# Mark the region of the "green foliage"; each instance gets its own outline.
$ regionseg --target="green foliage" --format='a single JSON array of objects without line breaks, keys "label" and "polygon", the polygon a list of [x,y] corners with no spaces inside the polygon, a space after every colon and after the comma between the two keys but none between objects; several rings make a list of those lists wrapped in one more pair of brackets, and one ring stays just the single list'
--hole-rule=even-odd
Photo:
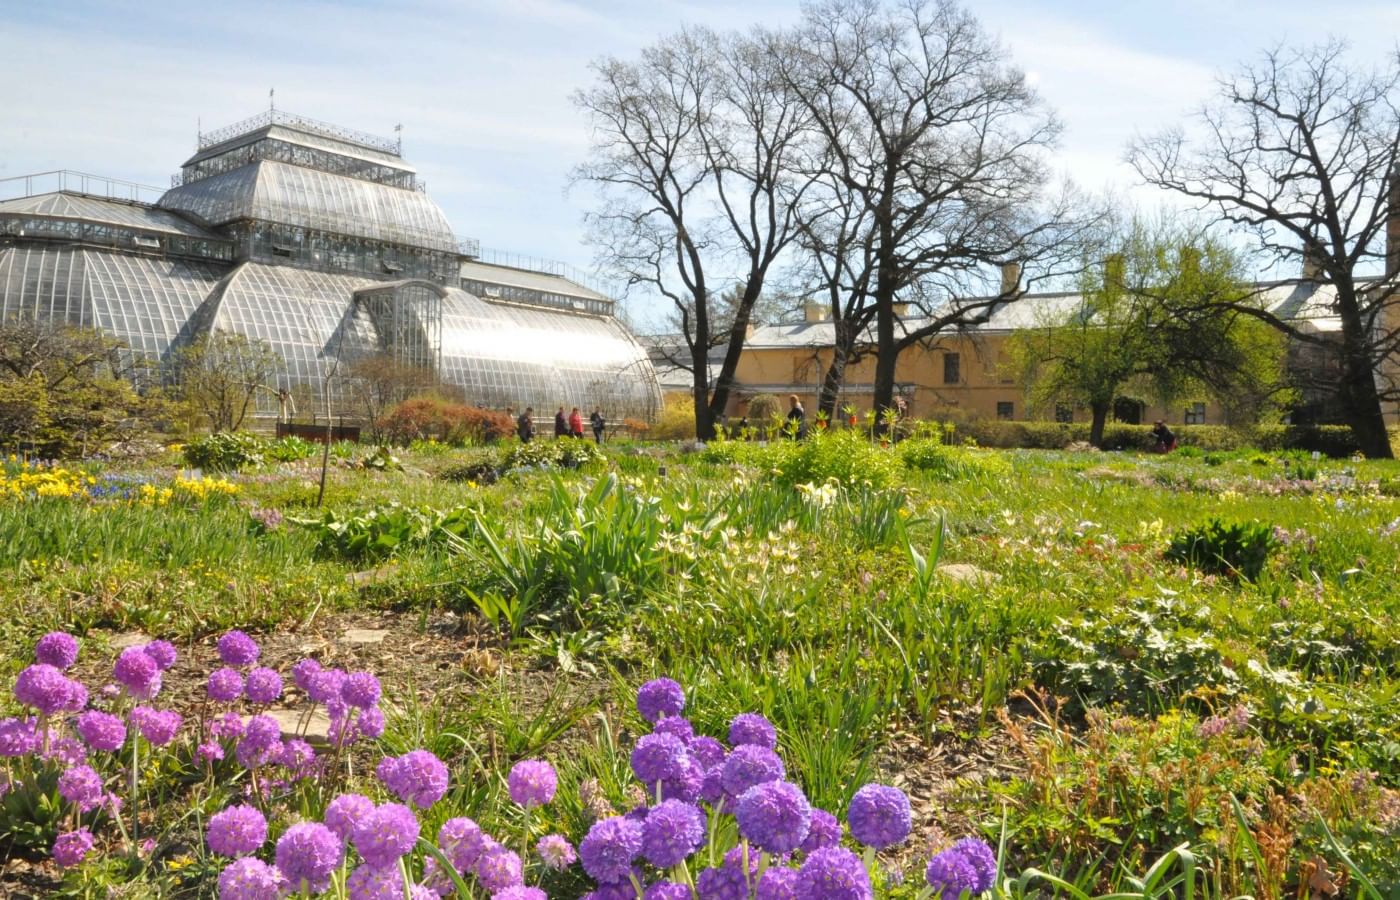
[{"label": "green foliage", "polygon": [[214,432],[237,430],[255,408],[259,390],[271,390],[268,384],[285,363],[268,342],[238,334],[219,331],[203,336],[179,350],[176,356],[179,397],[191,408],[206,418]]},{"label": "green foliage", "polygon": [[1205,623],[1197,621],[1179,603],[1168,598],[1151,604],[1137,603],[1131,607],[1089,612],[1076,617],[1060,620],[1035,642],[1033,667],[1037,681],[1047,689],[1074,699],[1076,708],[1117,705],[1136,713],[1149,714],[1161,711],[1196,691],[1207,690],[1226,697],[1239,691],[1239,678],[1215,645],[1201,632]]},{"label": "green foliage", "polygon": [[255,434],[235,431],[221,431],[193,440],[184,446],[182,453],[186,463],[193,467],[210,471],[233,471],[262,464],[269,451],[268,443]]},{"label": "green foliage", "polygon": [[[1204,451],[1224,452],[1255,448],[1266,451],[1301,450],[1310,453],[1315,450],[1331,458],[1349,457],[1357,451],[1357,444],[1349,428],[1338,426],[1300,426],[1264,425],[1239,429],[1222,426],[1173,426],[1172,430],[1178,439],[1180,448],[1199,448]],[[956,423],[959,436],[982,447],[999,448],[1063,449],[1074,443],[1086,443],[1090,435],[1089,423],[1064,424],[1045,421],[1014,421],[971,419]],[[1140,450],[1150,446],[1150,427],[1111,423],[1105,427],[1103,449]]]},{"label": "green foliage", "polygon": [[687,395],[673,396],[666,397],[664,407],[658,419],[647,431],[647,437],[652,440],[666,441],[671,440],[693,440],[696,436],[696,420],[693,399]]},{"label": "green foliage", "polygon": [[447,543],[468,535],[473,527],[474,510],[467,506],[460,506],[444,511],[428,508],[414,508],[391,502],[349,516],[327,511],[319,518],[288,518],[288,522],[310,529],[317,539],[317,552],[324,556],[332,556],[356,562],[378,561],[394,555],[407,548]]},{"label": "green foliage", "polygon": [[1207,573],[1227,575],[1253,580],[1258,578],[1277,544],[1270,525],[1258,522],[1226,522],[1213,518],[1206,522],[1174,534],[1166,552],[1166,559],[1185,564]]},{"label": "green foliage", "polygon": [[948,447],[939,439],[915,438],[899,443],[900,459],[906,468],[919,471],[939,480],[953,480],[978,477],[995,477],[1004,474],[1009,470],[1003,459],[995,455],[974,451],[964,447]]},{"label": "green foliage", "polygon": [[268,459],[279,462],[293,462],[319,455],[320,445],[304,439],[295,435],[290,435],[271,442],[267,446],[264,454]]},{"label": "green foliage", "polygon": [[849,487],[867,485],[873,488],[887,487],[897,481],[898,461],[893,451],[872,444],[862,433],[849,430],[816,431],[803,441],[783,439],[764,444],[738,441],[718,441],[710,443],[700,454],[702,460],[712,463],[737,463],[758,468],[770,474],[777,483],[787,485],[833,482]]},{"label": "green foliage", "polygon": [[605,456],[596,444],[587,440],[567,438],[550,440],[540,439],[516,445],[507,453],[501,464],[502,469],[561,467],[566,468],[577,468],[604,460]]}]

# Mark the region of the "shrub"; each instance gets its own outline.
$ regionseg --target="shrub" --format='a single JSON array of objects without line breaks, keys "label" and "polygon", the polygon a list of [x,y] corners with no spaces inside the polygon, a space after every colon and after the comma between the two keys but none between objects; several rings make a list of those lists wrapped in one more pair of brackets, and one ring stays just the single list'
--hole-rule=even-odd
[{"label": "shrub", "polygon": [[449,540],[448,535],[458,538],[466,537],[472,527],[474,508],[459,506],[445,512],[429,508],[412,508],[392,502],[346,517],[329,511],[317,519],[287,517],[289,522],[310,529],[317,538],[317,553],[324,557],[336,557],[360,562],[381,560],[395,554],[403,547],[418,546]]},{"label": "shrub", "polygon": [[693,439],[696,434],[696,421],[692,397],[681,395],[667,396],[661,415],[647,436],[657,440],[678,440]]},{"label": "shrub", "polygon": [[256,435],[246,432],[217,432],[205,437],[197,439],[185,445],[182,452],[185,460],[192,467],[214,471],[233,471],[250,466],[259,465],[263,462],[268,450],[267,442]]},{"label": "shrub", "polygon": [[952,480],[1006,473],[1010,467],[999,457],[962,447],[951,447],[943,445],[940,439],[931,437],[906,440],[899,445],[899,456],[905,468],[923,472],[941,480]]},{"label": "shrub", "polygon": [[1182,531],[1174,535],[1165,554],[1166,559],[1189,565],[1206,573],[1230,575],[1252,580],[1257,578],[1277,544],[1270,526],[1259,522],[1224,523],[1214,518],[1207,522]]},{"label": "shrub", "polygon": [[[1285,450],[1317,451],[1333,458],[1352,456],[1359,449],[1350,429],[1342,426],[1298,426],[1270,425],[1244,429],[1210,425],[1174,426],[1180,448],[1197,447],[1204,451],[1231,451],[1254,447],[1273,452]],[[1059,423],[1043,421],[1014,421],[970,419],[957,423],[958,435],[981,446],[1003,448],[1062,449],[1075,442],[1088,442],[1089,423]],[[1103,448],[1113,450],[1137,450],[1149,447],[1153,443],[1150,426],[1110,423],[1105,427]]]},{"label": "shrub", "polygon": [[867,483],[874,487],[885,487],[894,482],[898,466],[894,451],[874,445],[860,432],[849,430],[813,432],[806,440],[781,439],[764,445],[737,441],[716,441],[707,446],[700,456],[705,462],[749,465],[769,471],[778,483],[789,485],[812,483],[820,484],[832,480],[847,487]]},{"label": "shrub", "polygon": [[318,445],[295,435],[289,435],[273,442],[267,446],[266,455],[269,459],[282,462],[296,461],[308,458],[316,454],[318,449]]},{"label": "shrub", "polygon": [[557,439],[553,440],[538,440],[514,446],[506,455],[500,466],[505,470],[529,467],[555,467],[576,468],[606,459],[601,450],[591,441],[575,439]]},{"label": "shrub", "polygon": [[513,433],[514,425],[510,417],[504,413],[455,403],[436,396],[413,397],[399,404],[376,424],[380,431],[393,443],[406,446],[415,441],[433,439],[450,445],[459,446],[492,442]]}]

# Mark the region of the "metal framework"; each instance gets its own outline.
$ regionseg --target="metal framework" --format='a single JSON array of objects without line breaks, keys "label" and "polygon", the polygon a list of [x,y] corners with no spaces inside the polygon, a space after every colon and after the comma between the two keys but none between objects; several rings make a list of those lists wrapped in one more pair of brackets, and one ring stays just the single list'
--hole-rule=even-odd
[{"label": "metal framework", "polygon": [[198,149],[202,150],[220,144],[256,130],[274,125],[284,125],[325,137],[397,156],[401,155],[401,141],[346,128],[307,117],[272,109],[228,126],[208,132],[199,132],[197,140]]}]

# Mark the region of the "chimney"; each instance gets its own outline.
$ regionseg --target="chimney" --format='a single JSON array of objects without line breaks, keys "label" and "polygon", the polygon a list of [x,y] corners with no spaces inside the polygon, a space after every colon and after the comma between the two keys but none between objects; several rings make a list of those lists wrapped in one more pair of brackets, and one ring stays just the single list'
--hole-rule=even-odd
[{"label": "chimney", "polygon": [[803,307],[804,313],[804,321],[807,323],[817,323],[827,320],[826,311],[821,303],[811,302],[806,302]]},{"label": "chimney", "polygon": [[1309,281],[1320,281],[1325,277],[1326,267],[1326,254],[1321,242],[1311,237],[1305,240],[1303,251],[1302,278]]},{"label": "chimney", "polygon": [[1125,289],[1126,259],[1122,253],[1110,254],[1105,260],[1104,267],[1104,288]]},{"label": "chimney", "polygon": [[1392,277],[1400,275],[1400,164],[1392,170],[1389,181],[1389,192],[1388,211],[1386,223],[1386,275]]},{"label": "chimney", "polygon": [[1019,293],[1019,288],[1022,270],[1022,265],[1018,262],[1012,261],[1001,264],[1001,281],[1000,296],[1009,297]]}]

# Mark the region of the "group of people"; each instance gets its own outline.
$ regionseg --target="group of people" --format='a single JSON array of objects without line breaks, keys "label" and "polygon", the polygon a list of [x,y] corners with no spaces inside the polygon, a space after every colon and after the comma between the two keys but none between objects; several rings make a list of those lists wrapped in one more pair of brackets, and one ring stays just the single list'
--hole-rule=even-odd
[{"label": "group of people", "polygon": [[[584,429],[582,416],[579,407],[573,407],[571,413],[566,416],[562,404],[556,413],[554,420],[554,434],[556,438],[567,437],[584,438]],[[528,443],[534,436],[533,408],[528,406],[516,421],[517,434],[522,443]],[[600,409],[596,407],[588,418],[596,442],[601,445],[606,427],[606,420]]]}]

